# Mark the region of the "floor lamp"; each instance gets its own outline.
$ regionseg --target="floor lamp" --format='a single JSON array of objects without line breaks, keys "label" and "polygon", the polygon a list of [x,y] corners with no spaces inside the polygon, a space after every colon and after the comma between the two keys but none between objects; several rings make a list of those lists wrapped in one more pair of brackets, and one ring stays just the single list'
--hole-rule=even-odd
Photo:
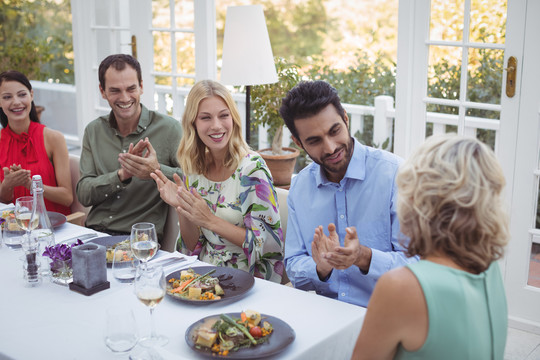
[{"label": "floor lamp", "polygon": [[224,37],[221,76],[221,82],[226,85],[242,85],[246,87],[246,142],[250,143],[250,90],[251,86],[278,82],[278,77],[276,71],[262,5],[248,5],[246,6],[229,6],[227,10]]}]

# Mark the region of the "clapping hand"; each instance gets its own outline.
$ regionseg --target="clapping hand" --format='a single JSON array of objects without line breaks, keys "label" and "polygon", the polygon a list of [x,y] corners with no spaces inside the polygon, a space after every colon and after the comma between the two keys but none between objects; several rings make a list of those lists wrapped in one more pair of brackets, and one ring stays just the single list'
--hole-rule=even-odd
[{"label": "clapping hand", "polygon": [[346,269],[354,265],[358,266],[363,272],[368,273],[370,265],[372,252],[371,249],[361,244],[360,243],[355,227],[346,227],[346,234],[343,247],[339,246],[339,244],[330,251],[326,252],[323,256],[328,263],[328,264],[337,269]]},{"label": "clapping hand", "polygon": [[317,266],[317,271],[319,278],[324,279],[329,275],[333,268],[332,264],[326,260],[325,256],[328,252],[333,250],[337,246],[339,246],[339,238],[334,224],[330,223],[328,226],[329,237],[325,235],[322,226],[318,226],[315,230],[315,232],[312,244],[312,256]]},{"label": "clapping hand", "polygon": [[143,179],[150,179],[152,173],[161,168],[158,161],[156,152],[147,138],[144,140],[140,140],[134,147],[131,143],[127,153],[120,153],[118,159],[121,166],[119,174],[121,180],[125,180],[133,176]]},{"label": "clapping hand", "polygon": [[4,179],[3,184],[7,187],[12,189],[17,186],[23,186],[28,189],[30,189],[32,183],[30,170],[23,169],[20,165],[13,164],[9,167],[3,167]]},{"label": "clapping hand", "polygon": [[183,186],[181,178],[177,174],[173,174],[174,182],[168,179],[160,170],[157,170],[149,175],[153,178],[156,183],[161,198],[168,204],[176,208],[180,205],[177,195],[179,188]]},{"label": "clapping hand", "polygon": [[178,213],[192,223],[200,227],[209,228],[209,225],[215,215],[211,211],[207,203],[194,188],[187,189],[182,186],[178,188],[177,197],[179,204],[177,208]]}]

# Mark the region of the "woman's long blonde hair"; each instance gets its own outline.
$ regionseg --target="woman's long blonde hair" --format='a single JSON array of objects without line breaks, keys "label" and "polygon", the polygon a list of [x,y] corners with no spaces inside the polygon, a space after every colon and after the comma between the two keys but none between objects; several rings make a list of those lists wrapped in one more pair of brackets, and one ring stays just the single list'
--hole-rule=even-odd
[{"label": "woman's long blonde hair", "polygon": [[250,150],[249,146],[242,137],[241,130],[241,120],[238,110],[230,92],[222,85],[216,81],[208,80],[202,80],[195,84],[190,91],[188,95],[185,109],[182,120],[183,135],[177,151],[177,158],[184,174],[200,174],[207,175],[207,170],[208,158],[210,154],[207,148],[198,135],[195,127],[195,123],[198,114],[200,101],[210,97],[218,96],[225,102],[230,111],[233,122],[233,127],[226,154],[223,165],[228,168],[237,166],[241,160]]},{"label": "woman's long blonde hair", "polygon": [[401,167],[396,178],[398,189],[398,213],[401,231],[411,239],[407,250],[410,256],[446,255],[459,265],[476,273],[486,270],[493,261],[501,257],[508,240],[508,217],[503,208],[501,195],[505,182],[502,170],[492,150],[477,139],[464,137],[453,134],[430,136]]}]

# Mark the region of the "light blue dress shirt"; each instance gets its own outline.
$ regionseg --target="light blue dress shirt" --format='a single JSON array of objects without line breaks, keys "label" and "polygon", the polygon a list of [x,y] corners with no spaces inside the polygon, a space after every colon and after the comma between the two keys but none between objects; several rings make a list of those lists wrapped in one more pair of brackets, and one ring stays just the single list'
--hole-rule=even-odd
[{"label": "light blue dress shirt", "polygon": [[[288,197],[289,216],[285,245],[285,260],[287,275],[296,288],[307,290],[315,290],[318,294],[366,307],[376,282],[382,274],[391,269],[417,260],[417,258],[407,258],[400,241],[406,245],[408,241],[399,230],[399,223],[396,212],[397,190],[395,179],[401,159],[392,153],[364,146],[354,139],[354,152],[345,175],[339,184],[329,181],[316,163],[312,163],[293,178]],[[352,226],[356,227],[360,243],[372,249],[372,258],[369,273],[363,273],[356,265],[344,270],[334,269],[327,281],[320,281],[316,271],[316,264],[312,257],[311,245],[316,227],[322,224],[326,235],[328,223],[335,223],[342,247],[346,233],[345,228]]]}]

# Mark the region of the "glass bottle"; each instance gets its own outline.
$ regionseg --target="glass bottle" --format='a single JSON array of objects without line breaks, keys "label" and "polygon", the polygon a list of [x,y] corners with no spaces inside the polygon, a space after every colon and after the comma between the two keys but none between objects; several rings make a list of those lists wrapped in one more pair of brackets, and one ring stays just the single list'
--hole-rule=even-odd
[{"label": "glass bottle", "polygon": [[54,233],[45,205],[43,192],[44,192],[42,179],[40,175],[34,175],[32,178],[32,193],[34,200],[34,204],[36,215],[38,218],[38,225],[32,232],[33,237],[37,238],[39,245],[39,253],[40,271],[43,276],[48,276],[50,273],[49,258],[42,256],[46,246],[51,246],[55,245]]}]

